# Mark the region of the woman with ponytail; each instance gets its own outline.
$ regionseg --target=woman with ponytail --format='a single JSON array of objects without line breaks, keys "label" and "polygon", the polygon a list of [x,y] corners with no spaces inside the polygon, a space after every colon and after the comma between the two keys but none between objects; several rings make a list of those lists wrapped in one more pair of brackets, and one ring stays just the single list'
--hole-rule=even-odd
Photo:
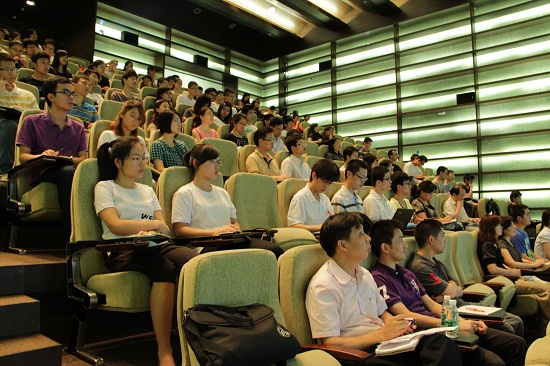
[{"label": "woman with ponytail", "polygon": [[[170,230],[164,221],[160,205],[152,188],[134,181],[143,176],[147,159],[140,141],[134,136],[128,136],[103,144],[98,150],[99,181],[94,190],[94,203],[96,212],[100,218],[103,230],[103,239],[113,239],[145,235],[170,234]],[[150,298],[150,310],[158,348],[159,365],[175,365],[170,342],[170,337],[175,288],[177,273],[186,262],[198,254],[189,248],[167,244],[162,244],[154,247],[111,253],[104,264],[113,272],[126,271],[138,271],[146,275],[152,283]]]},{"label": "woman with ponytail", "polygon": [[214,114],[213,110],[209,107],[204,107],[199,110],[197,115],[194,117],[193,122],[192,136],[199,142],[205,138],[217,138],[217,131],[209,127],[214,121]]}]

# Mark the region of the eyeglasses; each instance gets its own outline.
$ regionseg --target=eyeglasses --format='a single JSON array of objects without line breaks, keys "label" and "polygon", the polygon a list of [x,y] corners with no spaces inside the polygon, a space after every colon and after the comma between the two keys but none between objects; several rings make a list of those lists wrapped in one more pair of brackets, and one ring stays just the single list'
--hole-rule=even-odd
[{"label": "eyeglasses", "polygon": [[0,68],[0,71],[12,72],[16,72],[18,70],[15,68],[10,68],[6,67],[4,68]]},{"label": "eyeglasses", "polygon": [[128,157],[128,159],[135,163],[139,163],[147,161],[147,158],[145,157],[139,157],[135,156],[137,157]]},{"label": "eyeglasses", "polygon": [[245,122],[238,122],[237,124],[242,126],[246,126],[248,124]]},{"label": "eyeglasses", "polygon": [[367,180],[368,178],[367,176],[363,177],[360,175],[356,173],[353,174],[358,177],[362,182],[363,180],[363,182]]},{"label": "eyeglasses", "polygon": [[383,181],[391,181],[391,178],[389,177],[387,178],[383,178]]},{"label": "eyeglasses", "polygon": [[79,95],[76,92],[65,89],[64,89],[60,91],[56,91],[55,94],[63,94],[68,97],[73,97],[75,98]]},{"label": "eyeglasses", "polygon": [[210,162],[219,166],[223,165],[222,164],[221,160],[219,159],[213,159],[209,160]]},{"label": "eyeglasses", "polygon": [[262,140],[269,142],[273,142],[275,140],[271,139],[267,139],[267,138]]},{"label": "eyeglasses", "polygon": [[16,53],[23,53],[23,49],[12,49],[14,48],[10,49]]},{"label": "eyeglasses", "polygon": [[328,185],[332,185],[333,183],[332,181],[324,180],[322,180],[322,183]]},{"label": "eyeglasses", "polygon": [[301,142],[303,143],[298,143],[297,146],[302,146],[306,147],[307,145],[307,143],[305,142]]}]

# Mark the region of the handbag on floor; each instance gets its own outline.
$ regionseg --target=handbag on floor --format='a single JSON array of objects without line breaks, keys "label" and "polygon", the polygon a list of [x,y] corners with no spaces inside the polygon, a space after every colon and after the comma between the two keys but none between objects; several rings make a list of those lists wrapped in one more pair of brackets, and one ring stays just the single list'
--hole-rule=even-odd
[{"label": "handbag on floor", "polygon": [[300,349],[300,345],[296,338],[275,320],[273,308],[260,304],[252,304],[246,306],[230,307],[215,305],[197,305],[185,311],[182,324],[188,342],[201,366],[244,366],[251,365],[258,366],[276,364],[284,365],[286,359],[293,358]]}]

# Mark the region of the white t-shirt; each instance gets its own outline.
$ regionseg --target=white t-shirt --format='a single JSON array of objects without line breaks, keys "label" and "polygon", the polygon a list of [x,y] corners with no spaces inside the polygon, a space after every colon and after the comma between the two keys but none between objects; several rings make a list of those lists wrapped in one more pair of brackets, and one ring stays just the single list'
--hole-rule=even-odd
[{"label": "white t-shirt", "polygon": [[274,138],[274,144],[273,151],[275,152],[284,151],[284,145],[283,141],[280,138],[276,137],[278,138]]},{"label": "white t-shirt", "polygon": [[[106,130],[104,131],[103,131],[98,140],[97,148],[101,147],[104,143],[110,142],[118,139],[122,137],[121,136],[116,135],[114,131],[112,130]],[[144,149],[146,157],[149,157],[148,150],[145,143],[144,139],[140,136],[137,136],[140,143]]]},{"label": "white t-shirt", "polygon": [[394,208],[389,202],[389,200],[384,196],[379,195],[373,188],[363,202],[364,211],[371,221],[386,220],[391,220],[396,210]]},{"label": "white t-shirt", "polygon": [[[97,183],[94,190],[94,204],[97,215],[106,208],[115,208],[117,212],[118,216],[121,220],[153,220],[155,211],[161,211],[161,207],[155,194],[151,187],[138,183],[136,188],[124,188],[117,184],[112,180],[102,181]],[[112,233],[107,225],[101,220],[103,231],[102,238],[106,240],[126,237],[117,235]]]},{"label": "white t-shirt", "polygon": [[304,162],[304,160],[300,158],[293,155],[290,155],[282,161],[281,166],[281,174],[290,176],[293,178],[305,179],[309,179],[311,174],[311,169],[308,164]]},{"label": "white t-shirt", "polygon": [[[458,203],[454,201],[450,196],[445,202],[443,208],[443,212],[445,216],[450,215],[454,215],[455,212],[458,205]],[[464,223],[470,222],[469,221],[469,217],[466,212],[464,208],[464,206],[462,206],[459,212],[459,214],[457,218],[456,217],[457,222]]]},{"label": "white t-shirt", "polygon": [[195,100],[189,99],[187,93],[182,93],[184,94],[179,95],[177,99],[176,100],[176,106],[182,104],[190,106],[194,106],[195,102]]},{"label": "white t-shirt", "polygon": [[[550,243],[550,228],[548,227],[544,227],[539,233],[536,238],[534,250],[536,255],[546,258],[544,254],[544,250],[543,243]],[[547,260],[550,260],[550,258],[547,258]]]},{"label": "white t-shirt", "polygon": [[308,184],[294,195],[290,204],[287,219],[287,223],[289,227],[296,224],[313,225],[322,225],[328,217],[334,215],[334,212],[330,201],[326,195],[322,193],[320,195],[320,201],[316,200],[311,191]]},{"label": "white t-shirt", "polygon": [[422,172],[419,167],[415,166],[412,162],[409,162],[404,165],[403,170],[407,175],[414,177],[418,175],[422,174]]}]

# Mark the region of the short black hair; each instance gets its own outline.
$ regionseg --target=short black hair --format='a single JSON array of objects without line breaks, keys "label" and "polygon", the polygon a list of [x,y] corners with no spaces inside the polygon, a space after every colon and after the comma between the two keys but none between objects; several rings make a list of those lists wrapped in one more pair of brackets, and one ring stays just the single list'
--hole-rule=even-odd
[{"label": "short black hair", "polygon": [[9,54],[4,52],[0,52],[0,62],[4,61],[5,62],[15,62],[15,61]]},{"label": "short black hair", "polygon": [[162,83],[166,81],[170,81],[168,79],[164,77],[160,77],[157,81],[157,86],[158,86]]},{"label": "short black hair", "polygon": [[131,77],[138,77],[136,72],[132,69],[124,73],[121,78],[123,86],[125,85],[125,80],[126,80]]},{"label": "short black hair", "polygon": [[372,169],[371,174],[371,182],[373,186],[375,186],[377,181],[379,181],[383,182],[384,178],[384,177],[388,172],[389,174],[389,169],[385,167],[377,166]]},{"label": "short black hair", "polygon": [[150,66],[148,66],[147,71],[149,71],[154,70],[156,72],[157,71],[157,67],[152,65]]},{"label": "short black hair", "polygon": [[419,155],[418,158],[419,160],[424,162],[425,163],[429,162],[428,161],[428,158],[424,155]]},{"label": "short black hair", "polygon": [[513,190],[512,192],[511,190],[510,197],[510,201],[513,201],[514,199],[522,196],[521,192],[518,190]]},{"label": "short black hair", "polygon": [[378,257],[380,257],[381,251],[381,245],[385,243],[391,245],[395,234],[396,229],[402,230],[402,226],[400,222],[395,220],[381,220],[374,223],[371,227],[369,234],[371,238],[371,249],[374,254]]},{"label": "short black hair", "polygon": [[[270,127],[274,128],[275,127],[279,125],[283,125],[283,122],[281,118],[277,117],[273,118],[272,118],[270,122]],[[274,116],[272,115],[268,115],[270,114],[264,116],[272,116],[270,117],[263,117],[266,118],[270,118]]]},{"label": "short black hair", "polygon": [[451,188],[449,193],[451,196],[454,195],[458,195],[460,193],[460,189],[464,189],[465,191],[465,186],[462,184],[457,184]]},{"label": "short black hair", "polygon": [[54,39],[50,38],[46,38],[44,41],[43,46],[48,45],[46,44],[50,44],[54,46],[55,48],[56,43]]},{"label": "short black hair", "polygon": [[419,155],[415,153],[411,155],[410,160],[411,161],[417,160],[416,159],[418,156],[419,158]]},{"label": "short black hair", "polygon": [[399,185],[403,186],[405,181],[409,181],[410,183],[410,178],[407,174],[402,171],[399,171],[394,173],[391,177],[391,189],[393,193],[397,193],[398,187]]},{"label": "short black hair", "polygon": [[433,193],[437,188],[431,181],[425,180],[423,181],[417,185],[418,190],[419,194],[420,192]]},{"label": "short black hair", "polygon": [[355,159],[350,161],[347,165],[345,169],[345,176],[347,179],[347,173],[350,172],[353,174],[357,174],[358,173],[360,169],[364,169],[368,170],[368,166],[363,160],[357,159]]},{"label": "short black hair", "polygon": [[156,97],[156,101],[157,100],[161,99],[163,93],[168,93],[172,90],[168,87],[162,87],[157,89]]},{"label": "short black hair", "polygon": [[28,45],[33,45],[37,46],[37,42],[33,40],[26,38],[21,42],[20,43],[22,44],[24,48],[27,48]]},{"label": "short black hair", "polygon": [[176,111],[172,110],[166,110],[168,111],[164,111],[159,114],[156,120],[157,121],[157,125],[161,133],[161,135],[165,133],[172,133],[171,126],[173,120],[176,115],[181,121],[181,117]]},{"label": "short black hair", "polygon": [[436,237],[440,232],[444,230],[444,227],[442,223],[434,219],[425,219],[418,223],[415,227],[414,234],[416,242],[417,242],[418,248],[422,248],[426,245],[428,240],[430,236]]},{"label": "short black hair", "polygon": [[444,166],[440,166],[437,168],[436,175],[440,175],[442,173],[446,171],[448,172],[448,169]]},{"label": "short black hair", "polygon": [[320,231],[320,244],[329,257],[333,257],[336,252],[337,244],[339,240],[349,240],[352,230],[356,228],[363,228],[363,222],[361,218],[357,213],[349,212],[342,212],[327,218],[323,224]]},{"label": "short black hair", "polygon": [[256,131],[255,132],[253,137],[255,146],[259,146],[259,140],[265,140],[267,136],[267,134],[272,133],[273,133],[273,129],[270,127],[266,128],[261,128]]},{"label": "short black hair", "polygon": [[474,178],[475,178],[473,174],[469,173],[466,173],[463,178],[463,180],[464,182],[468,180],[474,180]]},{"label": "short black hair", "polygon": [[285,144],[286,147],[289,153],[292,154],[292,147],[296,147],[298,144],[298,142],[299,140],[303,140],[303,137],[298,135],[292,135],[291,137],[286,139]]},{"label": "short black hair", "polygon": [[379,166],[387,168],[389,170],[390,170],[390,166],[393,167],[393,165],[389,159],[382,159],[378,164]]},{"label": "short black hair", "polygon": [[55,76],[45,80],[43,85],[42,88],[43,95],[45,96],[45,100],[48,106],[51,107],[52,103],[49,99],[48,96],[50,93],[55,95],[57,85],[62,84],[71,84],[71,80],[65,77],[59,76]]},{"label": "short black hair", "polygon": [[373,140],[369,137],[365,137],[363,141],[363,143],[373,142]]},{"label": "short black hair", "polygon": [[510,214],[512,217],[513,222],[516,223],[518,222],[517,218],[519,217],[523,217],[525,214],[525,212],[528,208],[528,206],[522,204],[520,205],[512,205],[510,209]]},{"label": "short black hair", "polygon": [[345,161],[347,158],[352,156],[354,152],[357,152],[358,154],[358,150],[354,147],[352,146],[348,146],[343,150],[342,154],[344,158]]},{"label": "short black hair", "polygon": [[550,210],[545,210],[542,214],[541,222],[543,227],[549,227],[550,223]]},{"label": "short black hair", "polygon": [[310,180],[311,182],[313,178],[313,173],[315,173],[317,179],[325,180],[331,182],[337,182],[340,177],[340,172],[338,166],[332,160],[324,159],[320,159],[312,166]]},{"label": "short black hair", "polygon": [[[31,56],[31,60],[33,63],[37,63],[39,59],[47,59],[48,61],[50,60],[50,56],[44,52],[43,51],[39,51],[37,52]],[[46,95],[45,93],[44,95]]]},{"label": "short black hair", "polygon": [[390,155],[392,155],[397,154],[397,150],[395,149],[390,149],[388,152],[388,159]]},{"label": "short black hair", "polygon": [[252,104],[248,104],[244,106],[243,107],[241,112],[245,115],[251,110],[254,110],[254,106]]}]

